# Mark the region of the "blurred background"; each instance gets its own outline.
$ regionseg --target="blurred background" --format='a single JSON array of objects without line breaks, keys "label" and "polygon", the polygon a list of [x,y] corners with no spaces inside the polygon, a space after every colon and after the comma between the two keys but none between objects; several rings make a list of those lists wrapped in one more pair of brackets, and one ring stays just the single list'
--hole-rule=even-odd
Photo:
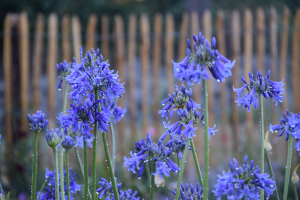
[{"label": "blurred background", "polygon": [[[243,1],[231,0],[224,1],[220,0],[87,0],[33,0],[29,1],[13,0],[0,1],[0,133],[2,137],[0,147],[0,181],[6,194],[10,190],[12,199],[29,199],[32,167],[32,131],[28,129],[27,115],[42,109],[49,121],[48,128],[57,128],[56,118],[62,110],[63,91],[57,90],[58,82],[56,64],[65,60],[69,62],[75,58],[79,59],[79,45],[84,51],[99,48],[105,59],[109,59],[112,68],[118,71],[122,81],[125,85],[126,92],[119,101],[119,105],[128,109],[124,118],[114,125],[117,137],[116,175],[125,189],[132,188],[143,198],[149,198],[147,177],[143,176],[141,180],[123,167],[123,155],[129,156],[135,142],[145,137],[148,130],[155,141],[165,130],[162,122],[166,120],[158,115],[158,110],[162,109],[160,102],[173,92],[175,84],[182,85],[173,77],[172,60],[179,62],[185,57],[186,39],[201,31],[210,42],[212,36],[217,38],[217,47],[221,53],[236,62],[233,72],[233,76],[228,78],[225,83],[219,83],[213,80],[209,80],[209,106],[210,128],[215,124],[219,130],[210,140],[211,148],[210,189],[212,190],[218,174],[229,169],[229,162],[234,156],[241,162],[246,154],[258,164],[259,130],[258,110],[251,108],[251,113],[237,106],[234,100],[235,94],[232,90],[232,84],[236,88],[243,86],[239,76],[247,77],[248,72],[256,73],[259,68],[265,75],[270,68],[272,80],[278,81],[284,78],[286,94],[284,101],[275,107],[273,102],[265,99],[265,132],[271,123],[276,125],[286,109],[296,112],[300,112],[299,69],[300,31],[300,0],[247,0]],[[269,138],[273,147],[271,158],[279,191],[282,195],[285,168],[287,143],[284,139],[279,139],[274,132]],[[44,175],[47,168],[53,170],[53,156],[45,141],[45,131],[39,134],[38,171],[37,191],[45,180]],[[171,191],[176,187],[177,175],[173,173],[166,181],[166,186],[156,189],[156,199],[174,198]],[[97,159],[97,176],[108,178],[104,154],[99,136]],[[196,183],[197,177],[192,155],[188,155],[187,166],[183,182]],[[202,127],[199,127],[195,141],[202,170],[204,165]],[[73,152],[71,151],[70,165],[77,173],[77,183],[84,184]],[[193,90],[194,100],[198,103],[202,103],[201,85],[194,85]],[[300,161],[294,148],[292,171]],[[75,198],[79,199],[83,196],[79,193]],[[293,192],[291,186],[290,196],[292,200]],[[210,199],[215,199],[211,193]]]}]

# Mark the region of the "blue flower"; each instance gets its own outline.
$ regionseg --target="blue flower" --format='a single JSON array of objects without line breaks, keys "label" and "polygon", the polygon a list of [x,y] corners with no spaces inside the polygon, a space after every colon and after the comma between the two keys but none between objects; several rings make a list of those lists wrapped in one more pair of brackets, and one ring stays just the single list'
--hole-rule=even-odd
[{"label": "blue flower", "polygon": [[[196,189],[192,184],[186,184],[185,188],[182,182],[180,191],[179,200],[202,200],[203,198],[203,186],[201,187],[198,182],[196,185]],[[173,194],[176,195],[176,191],[174,190],[173,189]]]},{"label": "blue flower", "polygon": [[61,143],[63,148],[68,150],[74,147],[75,143],[74,144],[74,139],[70,136],[66,135],[66,137],[65,135],[62,141],[62,143]]},{"label": "blue flower", "polygon": [[182,131],[182,135],[183,134],[185,138],[192,138],[192,136],[196,136],[195,132],[193,131],[198,129],[198,127],[196,127],[194,129],[193,124],[193,120],[191,120],[186,126],[184,123],[185,129],[186,130]]},{"label": "blue flower", "polygon": [[59,128],[54,129],[56,130],[52,129],[49,131],[47,128],[46,135],[46,141],[48,145],[52,148],[57,146],[62,140],[64,136],[63,133],[63,131],[58,129]]},{"label": "blue flower", "polygon": [[224,82],[226,77],[232,76],[231,70],[236,62],[234,61],[232,62],[219,53],[218,50],[215,50],[216,44],[216,39],[213,37],[210,45],[208,41],[204,37],[200,31],[197,38],[197,36],[193,35],[194,42],[193,49],[192,49],[191,43],[189,39],[187,39],[187,43],[188,47],[186,52],[186,56],[180,63],[176,63],[172,61],[174,70],[174,77],[182,82],[186,81],[187,85],[193,85],[193,83],[200,83],[201,78],[204,79],[209,79],[210,77],[207,68],[209,69],[213,77],[219,82]]},{"label": "blue flower", "polygon": [[151,174],[155,175],[159,175],[160,179],[164,178],[163,177],[163,175],[164,175],[168,177],[169,177],[170,172],[168,171],[172,171],[171,170],[166,163],[167,162],[162,162],[160,161],[156,163],[156,172]]},{"label": "blue flower", "polygon": [[45,114],[40,111],[37,111],[36,114],[30,115],[29,113],[28,115],[28,119],[30,128],[34,130],[35,131],[39,132],[43,130],[44,130],[48,123],[48,120],[45,119]]},{"label": "blue flower", "polygon": [[260,189],[264,190],[268,200],[270,195],[272,195],[275,189],[275,182],[271,179],[267,173],[261,175],[261,171],[258,166],[254,167],[254,163],[252,159],[249,166],[247,163],[248,156],[245,156],[243,165],[239,167],[237,160],[233,158],[233,162],[234,163],[230,162],[230,170],[227,174],[224,170],[222,175],[218,175],[218,183],[214,186],[216,190],[213,190],[214,195],[218,197],[217,199],[221,200],[222,196],[227,196],[227,199],[235,199],[240,200],[244,198],[248,200],[252,199],[259,200],[260,194]]},{"label": "blue flower", "polygon": [[[45,191],[41,193],[41,200],[54,200],[55,198],[55,176],[54,172],[47,169],[46,170],[45,179],[48,180],[49,180],[48,187],[45,187]],[[69,170],[70,189],[71,200],[74,199],[74,194],[81,190],[81,185],[79,185],[75,182],[77,178],[75,172],[72,172],[72,169]],[[67,191],[66,172],[64,169],[64,185],[65,191]],[[65,199],[68,200],[67,193],[65,193]],[[38,199],[39,193],[38,191],[37,195],[37,199]],[[59,177],[60,179],[60,175],[59,173]],[[60,180],[59,183],[60,185]],[[60,195],[61,197],[61,192]]]},{"label": "blue flower", "polygon": [[[264,98],[268,99],[269,98],[270,98],[274,101],[276,106],[278,102],[282,102],[285,96],[280,96],[284,94],[284,90],[283,85],[284,87],[283,79],[281,82],[277,82],[269,80],[270,73],[269,69],[267,76],[263,77],[260,71],[257,72],[257,77],[255,78],[254,79],[253,74],[249,73],[250,83],[249,85],[243,77],[240,77],[245,84],[245,85],[240,88],[236,89],[233,86],[233,90],[238,93],[237,94],[238,98],[237,97],[235,102],[239,103],[237,104],[239,105],[243,105],[243,107],[248,109],[248,113],[250,110],[251,103],[256,109],[258,105],[258,98],[259,94],[262,94]],[[242,97],[241,98],[242,93],[246,88],[248,92]]]},{"label": "blue flower", "polygon": [[121,107],[117,107],[115,101],[112,100],[108,98],[104,98],[100,99],[101,110],[105,113],[106,113],[106,117],[109,118],[112,116],[114,117],[114,122],[119,121],[122,119],[127,111],[126,108],[122,109]]},{"label": "blue flower", "polygon": [[[101,177],[101,181],[98,183],[102,186],[100,188],[95,191],[98,193],[99,193],[99,199],[101,199],[105,196],[106,196],[105,200],[115,200],[113,190],[112,183],[107,181],[106,179],[102,178]],[[120,183],[116,185],[119,193],[119,198],[122,200],[139,200],[139,197],[136,197],[137,193],[136,191],[132,193],[132,190],[124,190],[126,191],[121,190],[121,188],[122,184]],[[114,179],[117,181],[117,178]]]},{"label": "blue flower", "polygon": [[58,85],[58,90],[61,90],[61,86],[62,84],[63,78],[69,75],[70,73],[70,71],[71,63],[68,64],[65,60],[64,62],[56,65],[58,74],[58,78],[60,78],[60,81]]}]

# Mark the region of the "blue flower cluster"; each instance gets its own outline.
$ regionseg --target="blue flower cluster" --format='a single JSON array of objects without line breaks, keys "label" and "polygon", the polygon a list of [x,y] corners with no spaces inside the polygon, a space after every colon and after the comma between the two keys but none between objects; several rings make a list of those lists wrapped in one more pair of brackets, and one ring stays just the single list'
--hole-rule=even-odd
[{"label": "blue flower cluster", "polygon": [[[102,186],[100,188],[95,191],[98,193],[99,193],[99,199],[100,199],[105,196],[106,196],[106,200],[115,200],[113,190],[112,183],[107,181],[106,179],[102,178],[100,179],[103,180],[98,183]],[[123,191],[121,189],[121,183],[119,184],[117,184],[117,186],[119,194],[119,199],[122,200],[139,200],[139,197],[136,197],[137,193],[136,191],[132,193],[132,191],[131,189]],[[116,177],[115,180],[117,181]]]},{"label": "blue flower cluster", "polygon": [[65,136],[64,137],[61,144],[62,144],[62,147],[67,150],[68,150],[74,147],[75,145],[74,140],[71,136],[67,135]]},{"label": "blue flower cluster", "polygon": [[222,196],[226,195],[228,200],[235,199],[239,200],[243,199],[248,200],[259,200],[260,194],[260,189],[264,190],[267,196],[267,200],[271,194],[272,195],[275,188],[275,182],[271,179],[267,173],[261,175],[261,171],[258,166],[254,167],[254,162],[252,159],[249,166],[247,163],[248,156],[246,155],[244,158],[244,162],[242,166],[239,166],[237,161],[234,157],[233,162],[234,163],[230,162],[230,170],[227,174],[224,170],[222,175],[218,175],[218,182],[215,186],[215,190],[213,191],[214,195],[218,197],[217,199],[221,200]]},{"label": "blue flower cluster", "polygon": [[[202,200],[203,198],[203,185],[201,188],[198,182],[196,185],[196,189],[192,184],[186,184],[185,188],[182,182],[181,185],[179,200]],[[173,194],[176,195],[176,191],[174,190],[173,189]]]},{"label": "blue flower cluster", "polygon": [[40,111],[37,111],[36,114],[31,115],[29,114],[28,113],[28,118],[30,129],[31,129],[38,132],[42,131],[47,126],[48,122],[49,121],[45,119],[45,114]]},{"label": "blue flower cluster", "polygon": [[119,121],[123,118],[127,110],[125,109],[127,108],[122,109],[121,107],[117,107],[115,102],[108,98],[103,98],[99,100],[101,101],[100,102],[101,108],[102,109],[104,113],[106,113],[108,118],[110,118],[112,115],[114,118],[114,122]]},{"label": "blue flower cluster", "polygon": [[[241,77],[242,81],[246,84],[243,87],[236,89],[233,86],[233,90],[238,93],[237,94],[238,97],[235,102],[239,105],[243,105],[243,107],[248,109],[248,113],[250,110],[251,103],[256,109],[258,106],[258,95],[261,94],[267,99],[270,98],[274,101],[276,101],[275,104],[276,106],[278,102],[282,102],[285,96],[280,96],[284,94],[284,90],[283,85],[284,87],[283,79],[281,82],[277,82],[269,80],[270,73],[270,69],[267,74],[267,76],[263,77],[260,71],[257,72],[257,76],[258,77],[254,78],[253,74],[249,73],[250,83],[248,84],[245,79]],[[246,88],[248,92],[242,97],[240,97],[242,93]]]},{"label": "blue flower cluster", "polygon": [[49,146],[53,148],[54,147],[55,147],[59,144],[60,144],[63,139],[64,136],[63,131],[62,131],[57,128],[55,129],[56,130],[52,129],[49,131],[47,128],[46,135],[46,141]]},{"label": "blue flower cluster", "polygon": [[56,65],[58,74],[58,78],[60,78],[60,81],[58,85],[58,89],[61,90],[61,86],[62,84],[63,78],[69,75],[70,73],[71,63],[67,63],[65,60],[64,62]]},{"label": "blue flower cluster", "polygon": [[[41,200],[54,200],[55,198],[55,174],[54,172],[47,169],[46,170],[45,179],[48,180],[48,187],[44,187],[46,191],[41,193]],[[74,199],[73,196],[75,194],[79,191],[81,190],[81,185],[79,185],[75,182],[77,177],[75,172],[72,172],[72,169],[69,170],[70,189],[71,200]],[[64,169],[64,185],[65,191],[67,191],[66,172]],[[65,193],[65,199],[68,200],[67,193]],[[39,191],[37,194],[37,200],[39,196]],[[60,185],[60,180],[59,183]],[[60,174],[59,175],[60,177]]]},{"label": "blue flower cluster", "polygon": [[130,159],[124,156],[124,167],[128,167],[128,171],[132,171],[134,174],[138,169],[138,178],[140,178],[144,170],[145,164],[146,162],[150,161],[154,162],[155,166],[155,172],[153,172],[153,175],[159,175],[161,179],[163,175],[169,177],[169,171],[177,172],[181,169],[168,157],[174,152],[173,149],[176,149],[182,151],[182,146],[186,146],[185,145],[184,141],[181,141],[181,146],[174,142],[168,143],[168,146],[165,146],[162,140],[160,140],[156,143],[151,140],[149,132],[147,134],[147,138],[135,143],[135,149],[134,153],[130,152],[131,155]]},{"label": "blue flower cluster", "polygon": [[[295,145],[296,150],[298,151],[300,151],[300,142],[299,137],[300,139],[300,112],[298,115],[288,111],[287,109],[286,113],[283,113],[283,117],[280,120],[280,124],[274,125],[270,124],[269,130],[272,132],[276,132],[279,131],[279,136],[278,134],[279,139],[284,134],[286,134],[286,141],[290,140],[289,139],[289,135],[290,135],[297,140],[296,144]],[[299,156],[300,154],[300,152],[299,152]]]},{"label": "blue flower cluster", "polygon": [[216,39],[213,37],[210,44],[204,37],[200,31],[198,37],[193,35],[194,44],[192,49],[191,43],[189,39],[187,39],[187,45],[188,47],[186,51],[186,57],[179,63],[173,62],[174,68],[174,77],[182,82],[186,81],[187,85],[193,85],[193,83],[200,83],[200,79],[209,79],[210,77],[206,67],[209,69],[213,77],[219,82],[224,82],[226,77],[232,76],[231,70],[236,62],[234,61],[232,62],[219,53],[218,50],[215,50],[216,46]]}]

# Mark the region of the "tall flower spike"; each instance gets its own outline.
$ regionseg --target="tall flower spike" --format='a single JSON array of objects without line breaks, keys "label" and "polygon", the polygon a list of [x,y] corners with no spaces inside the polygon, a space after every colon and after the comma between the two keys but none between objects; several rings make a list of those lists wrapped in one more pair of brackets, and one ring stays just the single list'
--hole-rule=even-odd
[{"label": "tall flower spike", "polygon": [[212,38],[211,45],[209,43],[204,37],[200,31],[198,37],[193,35],[194,42],[193,49],[192,49],[189,38],[187,41],[188,48],[186,52],[186,56],[181,62],[177,63],[173,62],[174,74],[175,78],[183,82],[185,81],[189,85],[193,85],[193,83],[200,83],[201,78],[204,79],[209,79],[210,77],[207,68],[209,69],[213,77],[219,82],[224,82],[226,77],[232,76],[231,70],[236,62],[234,61],[232,62],[219,53],[218,50],[215,50],[216,45],[216,41],[215,37]]},{"label": "tall flower spike", "polygon": [[[258,98],[259,94],[262,94],[266,99],[270,98],[274,101],[276,106],[278,102],[282,102],[285,96],[281,96],[284,94],[284,90],[283,85],[284,87],[283,79],[281,82],[277,82],[269,80],[269,77],[270,71],[269,69],[267,76],[263,77],[263,76],[259,70],[257,73],[257,77],[255,78],[254,79],[253,74],[249,73],[250,84],[249,82],[249,85],[243,77],[240,77],[245,84],[245,85],[240,88],[236,89],[235,89],[233,85],[233,90],[237,93],[237,97],[235,102],[239,105],[241,105],[245,108],[247,108],[249,113],[251,105],[255,105],[254,106],[256,109],[258,105]],[[242,97],[241,96],[243,92],[246,88],[247,89],[247,93]]]}]

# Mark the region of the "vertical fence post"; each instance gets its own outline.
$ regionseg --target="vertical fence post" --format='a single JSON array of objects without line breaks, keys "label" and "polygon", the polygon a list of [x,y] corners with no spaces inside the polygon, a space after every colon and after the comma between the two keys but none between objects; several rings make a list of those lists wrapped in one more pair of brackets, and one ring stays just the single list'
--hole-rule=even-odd
[{"label": "vertical fence post", "polygon": [[158,133],[160,130],[161,122],[159,113],[157,111],[161,109],[160,100],[160,92],[159,88],[160,78],[161,58],[161,51],[162,45],[161,47],[162,23],[162,16],[160,13],[156,13],[158,14],[155,14],[154,23],[154,28],[153,49],[153,79],[155,79],[153,82],[153,92],[154,108],[153,106],[154,114],[153,112],[154,118],[154,126]]},{"label": "vertical fence post", "polygon": [[140,51],[141,53],[142,69],[142,129],[143,133],[141,134],[146,137],[149,124],[148,125],[149,119],[149,51],[150,47],[149,24],[149,20],[147,15],[146,14],[142,14],[141,16],[140,23],[141,43],[141,47]]},{"label": "vertical fence post", "polygon": [[77,62],[80,62],[80,54],[79,47],[83,46],[82,45],[81,36],[81,30],[80,21],[78,17],[76,15],[72,17],[72,29],[73,45],[73,52],[75,59],[76,57]]},{"label": "vertical fence post", "polygon": [[[247,80],[245,81],[249,82],[249,77],[248,72],[253,73],[252,67],[253,53],[253,17],[250,9],[246,9],[244,13],[244,27],[245,25],[244,31],[245,29],[244,38],[244,52],[245,56],[244,61],[244,72],[243,77]],[[246,115],[246,124],[247,144],[249,144],[245,146],[247,146],[250,153],[250,154],[254,151],[253,144],[253,109],[251,109],[250,112],[245,111]]]},{"label": "vertical fence post", "polygon": [[[192,43],[193,39],[192,37],[191,39],[192,34],[198,35],[198,34],[200,31],[200,25],[198,12],[194,11],[191,14],[191,30],[190,39]],[[195,138],[195,148],[197,149],[201,149],[200,152],[205,150],[204,149],[203,134],[201,125],[198,125],[198,129],[200,130],[197,130],[198,134],[198,136],[199,137]],[[193,97],[195,102],[197,103],[201,103],[200,97],[201,91],[201,89],[200,84],[194,84],[193,89]],[[197,156],[200,163],[202,163],[204,162],[203,153],[197,153]],[[187,49],[187,44],[185,39],[185,46]]]},{"label": "vertical fence post", "polygon": [[[222,128],[220,129],[222,132],[218,134],[221,134],[221,140],[220,142],[225,145],[222,145],[223,154],[221,155],[225,156],[225,155],[231,158],[232,152],[232,146],[231,133],[228,129],[229,120],[228,119],[228,111],[229,113],[228,106],[228,102],[227,97],[228,99],[227,90],[227,82],[222,82],[224,83],[220,83],[220,87],[221,115],[221,124]],[[224,12],[220,10],[217,12],[216,27],[216,36],[218,49],[221,54],[225,56],[226,56],[226,47],[224,17]]]},{"label": "vertical fence post", "polygon": [[70,44],[69,29],[70,20],[69,16],[65,15],[64,14],[62,21],[62,59],[66,61],[66,62],[70,62],[71,60]]},{"label": "vertical fence post", "polygon": [[292,58],[293,62],[292,67],[293,81],[293,85],[294,103],[294,112],[297,113],[300,111],[300,102],[299,83],[299,44],[300,24],[300,8],[298,8],[296,12],[294,23],[293,39],[292,48]]},{"label": "vertical fence post", "polygon": [[256,38],[257,58],[257,63],[258,69],[256,69],[256,71],[260,70],[262,74],[265,74],[265,65],[264,61],[265,57],[265,21],[264,12],[262,8],[258,8],[256,14]]},{"label": "vertical fence post", "polygon": [[101,51],[100,51],[103,56],[104,60],[110,59],[109,58],[109,17],[106,15],[102,15],[101,20],[101,31],[102,29],[101,38]]},{"label": "vertical fence post", "polygon": [[167,77],[168,85],[168,93],[171,94],[174,90],[174,79],[172,62],[171,62],[174,57],[174,21],[173,16],[171,13],[167,13],[166,16],[166,25],[165,44],[165,52],[166,50],[165,57],[165,64]]},{"label": "vertical fence post", "polygon": [[92,48],[96,51],[96,46],[97,48],[96,41],[96,36],[97,20],[97,16],[94,14],[92,14],[89,19],[87,27],[86,40],[86,47],[88,51],[89,49],[90,53]]},{"label": "vertical fence post", "polygon": [[179,60],[181,60],[185,58],[186,56],[187,43],[188,33],[189,18],[189,14],[186,12],[185,11],[182,15],[182,18],[180,30],[180,34],[179,49]]},{"label": "vertical fence post", "polygon": [[55,128],[55,115],[56,107],[55,109],[56,95],[57,87],[58,83],[57,78],[57,71],[56,67],[57,59],[57,48],[58,36],[57,38],[58,32],[58,19],[56,13],[51,13],[48,19],[48,43],[47,64],[47,74],[48,96],[48,102],[49,124],[48,128]]},{"label": "vertical fence post", "polygon": [[28,96],[29,76],[29,24],[28,20],[27,13],[24,12],[20,14],[19,28],[20,52],[20,75],[21,77],[20,83],[21,111],[21,130],[27,132],[28,126],[27,118],[28,110]]},{"label": "vertical fence post", "polygon": [[41,93],[40,80],[42,65],[42,60],[43,44],[43,40],[44,22],[44,18],[43,14],[39,13],[37,16],[35,33],[34,49],[33,64],[33,96],[34,112],[37,111],[40,107],[40,99]]},{"label": "vertical fence post", "polygon": [[[115,52],[116,68],[118,72],[120,80],[120,82],[124,82],[125,80],[124,72],[123,68],[125,48],[124,39],[124,25],[122,17],[120,15],[116,15],[114,19],[115,23],[115,37],[116,35],[115,42]],[[119,123],[118,124],[118,129],[119,141],[124,141],[124,132],[125,128],[124,125],[124,119],[121,119]],[[124,105],[124,100],[126,93],[124,93],[121,98],[120,97],[117,104],[123,108],[124,108],[125,104]],[[124,155],[124,142],[121,142],[119,146],[120,147],[118,153],[119,151],[120,156],[117,156],[120,158],[121,155]]]},{"label": "vertical fence post", "polygon": [[[240,48],[241,50],[240,43],[240,16],[239,11],[235,10],[232,12],[231,19],[231,27],[232,31],[231,38],[232,46],[231,44],[232,58],[236,61],[235,65],[232,70],[232,83],[235,88],[239,88],[240,81],[239,77],[240,59]],[[237,104],[233,101],[236,94],[232,89],[232,102],[231,100],[232,108],[232,125],[234,142],[233,147],[233,151],[237,153],[239,150],[239,139],[240,141],[238,130],[239,132],[239,110]]]},{"label": "vertical fence post", "polygon": [[[11,73],[12,65],[12,35],[11,26],[12,28],[11,19],[11,14],[7,13],[5,17],[3,31],[4,29],[3,38],[3,58],[4,76],[4,80],[5,88],[4,92],[5,102],[5,135],[6,151],[6,155],[3,161],[3,158],[1,158],[1,162],[4,162],[6,160],[8,164],[12,164],[12,148],[11,148],[13,140],[12,118],[12,71]],[[0,175],[2,178],[3,171],[3,166],[1,166],[1,171]],[[8,179],[10,178],[9,169],[4,169],[8,171]]]}]

